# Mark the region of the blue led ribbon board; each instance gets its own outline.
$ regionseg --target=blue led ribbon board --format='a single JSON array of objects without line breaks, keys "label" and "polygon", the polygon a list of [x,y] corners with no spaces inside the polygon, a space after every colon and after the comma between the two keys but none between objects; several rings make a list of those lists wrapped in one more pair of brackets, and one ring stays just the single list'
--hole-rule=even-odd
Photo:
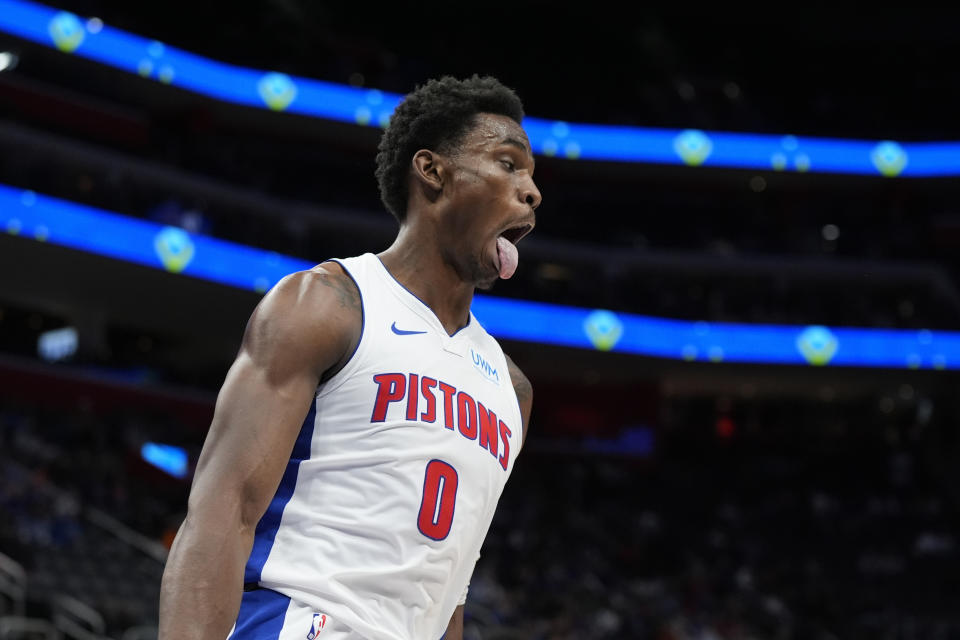
[{"label": "blue led ribbon board", "polygon": [[[524,121],[535,154],[588,160],[802,172],[814,172],[899,177],[960,176],[960,142],[934,142],[912,143],[883,140],[874,141],[666,129],[570,123],[532,117]],[[385,126],[402,96],[373,89],[363,89],[270,71],[244,68],[204,58],[160,42],[121,31],[94,19],[83,19],[73,14],[23,0],[0,0],[0,31],[147,78],[219,100],[252,107],[281,111],[367,126]]]},{"label": "blue led ribbon board", "polygon": [[265,292],[287,274],[312,267],[312,263],[202,235],[188,233],[176,227],[165,226],[22,190],[0,185],[0,228],[9,234],[30,237],[37,240],[203,279],[240,288]]},{"label": "blue led ribbon board", "polygon": [[[879,367],[901,369],[960,369],[960,332],[693,322],[479,295],[474,297],[473,312],[490,333],[498,338],[688,361],[782,364],[786,365]],[[265,292],[288,273],[313,267],[312,262],[185,231],[0,184],[0,231],[253,291]]]}]

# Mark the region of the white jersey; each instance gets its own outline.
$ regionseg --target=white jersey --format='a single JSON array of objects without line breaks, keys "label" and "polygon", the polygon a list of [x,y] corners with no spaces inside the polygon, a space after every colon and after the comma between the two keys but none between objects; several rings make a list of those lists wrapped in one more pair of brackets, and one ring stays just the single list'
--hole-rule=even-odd
[{"label": "white jersey", "polygon": [[338,261],[354,280],[362,296],[363,326],[357,350],[341,371],[321,385],[295,445],[279,489],[258,526],[244,580],[282,594],[344,624],[370,640],[436,640],[442,636],[470,578],[504,486],[510,474],[522,440],[521,414],[502,350],[471,314],[468,325],[449,336],[431,309],[393,278],[375,254],[367,255]]}]

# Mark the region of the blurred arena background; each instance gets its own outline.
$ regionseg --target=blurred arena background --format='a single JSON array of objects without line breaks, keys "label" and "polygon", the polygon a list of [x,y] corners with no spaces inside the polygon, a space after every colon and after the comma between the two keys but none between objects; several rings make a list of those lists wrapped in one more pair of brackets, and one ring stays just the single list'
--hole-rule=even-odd
[{"label": "blurred arena background", "polygon": [[182,518],[191,474],[219,389],[252,308],[277,277],[302,265],[387,247],[396,227],[379,203],[373,171],[377,139],[395,96],[436,75],[494,74],[518,91],[527,109],[543,201],[535,234],[522,243],[519,274],[478,299],[477,314],[531,378],[537,391],[530,437],[499,509],[472,584],[466,623],[467,639],[960,639],[959,501],[960,242],[957,11],[949,8],[790,9],[663,8],[547,3],[467,8],[351,5],[282,0],[230,4],[65,1],[52,5],[0,0],[0,402],[0,638],[155,638],[158,590],[166,550]]}]

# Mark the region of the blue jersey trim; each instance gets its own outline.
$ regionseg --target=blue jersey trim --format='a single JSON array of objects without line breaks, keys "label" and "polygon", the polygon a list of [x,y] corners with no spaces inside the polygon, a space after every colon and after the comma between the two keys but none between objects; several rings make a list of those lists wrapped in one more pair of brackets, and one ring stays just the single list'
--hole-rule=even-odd
[{"label": "blue jersey trim", "polygon": [[271,550],[281,522],[283,512],[295,489],[300,463],[310,457],[316,410],[315,400],[310,408],[293,448],[291,456],[274,497],[256,528],[253,547],[245,569],[244,583],[259,583],[263,569]]},{"label": "blue jersey trim", "polygon": [[284,624],[286,612],[289,606],[290,598],[277,592],[265,589],[257,589],[243,594],[234,632],[229,636],[229,640],[278,640]]}]

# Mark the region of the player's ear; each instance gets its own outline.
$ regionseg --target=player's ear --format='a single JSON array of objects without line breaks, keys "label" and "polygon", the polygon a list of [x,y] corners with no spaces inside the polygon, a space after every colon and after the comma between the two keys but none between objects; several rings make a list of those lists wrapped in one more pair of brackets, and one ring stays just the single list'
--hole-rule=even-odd
[{"label": "player's ear", "polygon": [[442,190],[445,177],[445,169],[442,163],[440,156],[434,152],[426,149],[420,149],[413,155],[412,166],[414,177],[421,187],[433,193],[438,193]]}]

